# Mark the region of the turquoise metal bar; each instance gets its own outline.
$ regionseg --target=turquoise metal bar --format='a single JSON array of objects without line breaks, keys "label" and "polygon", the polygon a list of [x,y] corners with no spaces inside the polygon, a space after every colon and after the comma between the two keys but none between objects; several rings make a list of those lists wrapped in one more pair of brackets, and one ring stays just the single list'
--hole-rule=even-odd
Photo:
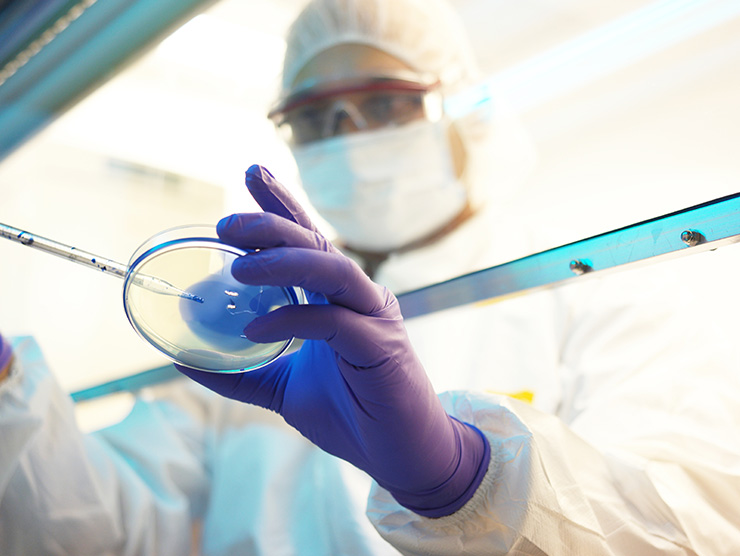
[{"label": "turquoise metal bar", "polygon": [[735,194],[666,215],[522,258],[511,262],[463,276],[398,296],[404,318],[410,318],[458,306],[482,301],[523,291],[555,286],[582,276],[592,275],[622,267],[657,261],[661,257],[677,256],[716,248],[723,245],[740,241],[740,194]]},{"label": "turquoise metal bar", "polygon": [[124,392],[134,392],[143,388],[157,385],[183,376],[176,369],[173,364],[169,364],[129,376],[104,383],[76,391],[71,394],[73,401],[77,403],[91,400],[117,393]]},{"label": "turquoise metal bar", "polygon": [[72,4],[68,12],[59,14],[55,22],[47,21],[42,40],[35,42],[0,69],[0,160],[84,96],[120,70],[122,66],[150,47],[193,15],[209,6],[214,0],[82,0]]},{"label": "turquoise metal bar", "polygon": [[[614,271],[717,248],[725,245],[740,242],[740,194],[736,194],[539,253],[397,296],[404,316],[408,319],[443,310],[523,292],[553,287]],[[180,375],[172,365],[168,365],[72,393],[74,401],[88,400],[116,392],[131,391],[170,380]]]}]

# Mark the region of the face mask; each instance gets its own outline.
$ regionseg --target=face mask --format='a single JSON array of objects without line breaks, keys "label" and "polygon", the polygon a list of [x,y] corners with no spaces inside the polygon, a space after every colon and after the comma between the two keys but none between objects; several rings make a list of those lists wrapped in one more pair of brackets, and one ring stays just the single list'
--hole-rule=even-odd
[{"label": "face mask", "polygon": [[305,190],[316,210],[333,227],[348,246],[358,249],[383,252],[391,251],[427,236],[445,225],[461,212],[467,202],[466,188],[455,178],[445,121],[431,122],[425,120],[398,127],[345,135],[294,148],[293,152]]}]

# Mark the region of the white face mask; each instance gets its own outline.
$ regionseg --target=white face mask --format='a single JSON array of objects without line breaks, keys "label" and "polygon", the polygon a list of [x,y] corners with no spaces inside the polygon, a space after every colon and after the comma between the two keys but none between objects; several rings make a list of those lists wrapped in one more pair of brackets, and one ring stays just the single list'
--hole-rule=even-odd
[{"label": "white face mask", "polygon": [[312,203],[321,216],[334,227],[341,239],[349,246],[358,249],[383,252],[391,251],[427,236],[445,225],[462,211],[467,201],[466,188],[455,177],[445,121],[431,122],[426,120],[401,126],[339,136],[304,146],[294,147],[293,152],[304,187]]}]

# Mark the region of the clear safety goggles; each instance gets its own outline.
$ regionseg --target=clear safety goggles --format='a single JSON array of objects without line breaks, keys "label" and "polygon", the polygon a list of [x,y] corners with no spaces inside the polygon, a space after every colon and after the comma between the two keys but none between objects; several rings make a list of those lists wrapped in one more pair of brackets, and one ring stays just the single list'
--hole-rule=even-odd
[{"label": "clear safety goggles", "polygon": [[439,81],[422,81],[393,76],[338,80],[312,87],[307,87],[281,100],[267,115],[275,124],[288,142],[295,145],[309,143],[334,136],[386,127],[395,127],[423,119],[435,121],[442,117],[442,96],[439,90]]}]

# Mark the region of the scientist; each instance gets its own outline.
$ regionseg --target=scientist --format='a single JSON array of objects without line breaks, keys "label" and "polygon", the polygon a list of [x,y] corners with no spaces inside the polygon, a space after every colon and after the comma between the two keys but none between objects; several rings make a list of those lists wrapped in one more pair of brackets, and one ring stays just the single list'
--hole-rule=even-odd
[{"label": "scientist", "polygon": [[[657,291],[639,274],[639,288],[620,280],[620,296],[600,282],[533,295],[482,308],[465,308],[404,322],[393,293],[505,260],[507,246],[491,245],[486,231],[495,212],[478,146],[496,144],[488,113],[453,121],[433,103],[473,77],[475,68],[461,27],[447,4],[430,0],[316,1],[310,2],[289,31],[283,93],[270,117],[287,133],[310,201],[336,232],[343,254],[316,229],[300,206],[266,169],[254,165],[247,173],[246,185],[264,213],[231,215],[218,224],[219,235],[225,242],[262,249],[235,262],[231,273],[245,283],[303,286],[312,303],[282,308],[252,322],[244,333],[254,341],[271,341],[293,335],[306,340],[299,351],[257,371],[233,376],[180,370],[218,395],[187,382],[152,394],[154,401],[141,400],[123,423],[88,436],[76,430],[70,401],[59,391],[32,339],[15,339],[9,374],[0,385],[0,553],[184,554],[197,542],[205,554],[630,554],[733,554],[739,545],[740,443],[735,434],[740,386],[732,347],[710,324],[696,328],[690,300],[673,295],[664,280]],[[502,171],[492,186],[508,187],[519,179],[517,172]],[[490,391],[517,393],[530,403]],[[368,501],[365,479],[374,479]],[[192,541],[192,523],[201,540]]]},{"label": "scientist", "polygon": [[[697,332],[704,339],[686,344],[680,328],[696,321],[695,309],[677,298],[661,275],[645,272],[615,282],[593,283],[477,309],[461,309],[408,322],[408,337],[391,293],[369,282],[323,238],[268,171],[254,167],[247,173],[247,186],[266,214],[236,215],[221,222],[219,232],[228,243],[264,247],[257,257],[237,262],[232,273],[242,282],[302,286],[313,293],[315,306],[282,309],[252,323],[245,333],[256,341],[273,341],[293,335],[309,339],[299,353],[259,372],[235,378],[183,370],[189,376],[228,397],[273,409],[316,445],[358,467],[375,479],[367,513],[377,530],[404,554],[730,554],[740,543],[740,514],[732,500],[740,493],[739,442],[716,436],[723,423],[739,423],[740,413],[725,389],[738,391],[737,356],[709,324]],[[480,77],[461,23],[445,2],[414,0],[311,0],[288,33],[281,95],[269,115],[288,140],[310,202],[337,234],[337,244],[377,282],[398,293],[527,254],[527,229],[507,219],[502,199],[526,177],[534,157],[528,141],[515,122],[493,103],[457,118],[445,111],[443,103]],[[442,396],[444,414],[429,393],[428,375],[436,391],[456,389]],[[493,391],[520,394],[529,404],[485,393]],[[490,240],[501,227],[507,230],[508,246]]]},{"label": "scientist", "polygon": [[341,248],[358,260],[373,279],[397,292],[451,277],[461,270],[477,269],[490,262],[488,237],[481,237],[490,220],[491,196],[504,197],[514,191],[533,167],[534,149],[523,130],[500,103],[486,103],[474,110],[460,111],[453,120],[442,103],[465,90],[480,78],[469,41],[457,14],[444,3],[406,3],[353,1],[310,2],[288,32],[280,98],[269,114],[290,146],[311,204],[336,232]]}]

